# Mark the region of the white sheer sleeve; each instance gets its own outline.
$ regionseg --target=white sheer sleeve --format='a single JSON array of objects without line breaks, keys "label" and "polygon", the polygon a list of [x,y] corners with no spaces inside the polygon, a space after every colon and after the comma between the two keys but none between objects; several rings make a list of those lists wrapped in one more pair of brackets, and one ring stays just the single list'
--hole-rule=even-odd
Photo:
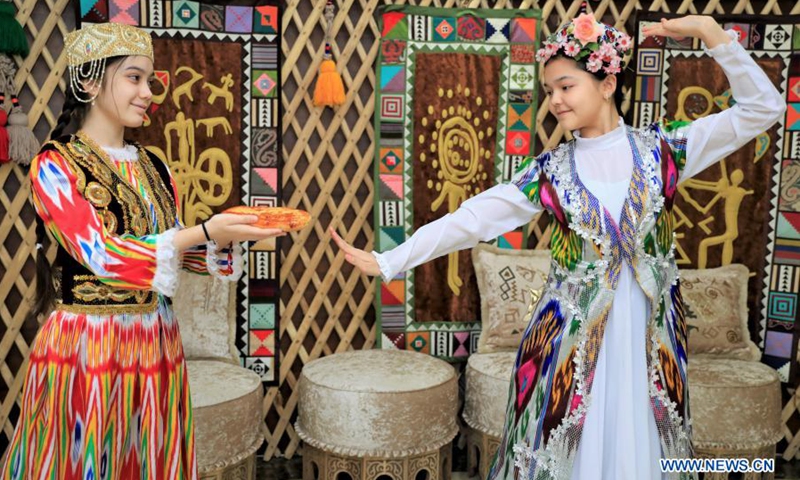
[{"label": "white sheer sleeve", "polygon": [[707,51],[717,62],[724,72],[731,87],[731,93],[736,104],[724,111],[694,121],[686,127],[686,163],[681,175],[681,181],[686,180],[696,175],[709,166],[740,148],[749,141],[775,124],[783,115],[786,109],[785,101],[770,79],[736,40],[736,32],[728,31],[734,40],[729,43],[719,45]]},{"label": "white sheer sleeve", "polygon": [[454,212],[419,228],[406,242],[389,251],[382,253],[373,252],[380,266],[383,279],[387,282],[400,272],[408,270],[426,262],[455,251],[474,247],[480,241],[488,241],[529,222],[541,209],[527,198],[515,184],[499,184],[467,200]]}]

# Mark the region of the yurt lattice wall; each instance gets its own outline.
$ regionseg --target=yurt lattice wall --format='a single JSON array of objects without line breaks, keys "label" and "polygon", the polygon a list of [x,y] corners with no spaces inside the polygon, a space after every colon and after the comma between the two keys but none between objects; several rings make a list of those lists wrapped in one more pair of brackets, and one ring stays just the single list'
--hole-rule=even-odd
[{"label": "yurt lattice wall", "polygon": [[[30,346],[39,326],[36,321],[25,321],[30,309],[28,301],[35,291],[35,213],[29,200],[30,186],[26,174],[16,164],[0,165],[0,183],[3,187],[0,197],[0,328],[0,443],[0,449],[5,450],[19,414],[20,398]],[[39,140],[45,139],[56,122],[63,102],[66,84],[62,78],[66,68],[66,58],[61,54],[64,35],[75,27],[73,4],[68,0],[21,0],[14,2],[18,10],[17,20],[25,29],[31,48],[29,55],[25,59],[15,58],[19,70],[14,80],[22,106],[28,113],[29,122]],[[55,247],[46,244],[45,252],[51,260],[55,257]]]},{"label": "yurt lattice wall", "polygon": [[[347,89],[347,102],[336,110],[314,108],[311,97],[323,50],[325,29],[324,0],[288,0],[283,9],[283,183],[284,205],[306,209],[318,220],[313,228],[306,229],[284,243],[282,255],[282,297],[280,386],[268,389],[264,399],[264,432],[267,439],[265,458],[296,455],[301,443],[294,429],[298,399],[296,387],[302,366],[315,358],[344,350],[371,348],[377,339],[373,304],[375,282],[354,272],[334,248],[326,227],[333,226],[345,239],[362,248],[371,248],[373,200],[372,168],[375,143],[372,121],[375,80],[374,69],[379,37],[376,10],[381,4],[406,2],[380,2],[376,0],[335,0],[336,14],[333,23],[334,53]],[[28,200],[29,185],[20,167],[0,165],[0,181],[4,186],[0,199],[0,318],[0,450],[4,450],[16,421],[26,358],[38,324],[25,321],[34,280],[34,214]],[[65,59],[61,54],[63,35],[74,26],[74,3],[67,0],[13,0],[18,9],[17,18],[31,38],[31,54],[25,59],[17,59],[20,69],[15,81],[37,137],[43,140],[54,125],[63,100]],[[800,13],[800,2],[770,0],[754,1],[644,1],[602,0],[589,2],[594,12],[605,21],[631,33],[636,9],[677,13],[729,13],[774,14]],[[547,22],[543,29],[545,34],[577,13],[582,0],[512,1],[435,1],[407,2],[421,6],[489,8],[539,8]],[[786,444],[782,450],[787,458],[797,456],[800,445],[796,402],[792,396],[784,410]],[[544,102],[538,114],[537,150],[557,144],[565,135],[547,116]],[[549,231],[534,221],[530,247],[543,247],[549,240]],[[45,251],[52,259],[52,246]]]}]

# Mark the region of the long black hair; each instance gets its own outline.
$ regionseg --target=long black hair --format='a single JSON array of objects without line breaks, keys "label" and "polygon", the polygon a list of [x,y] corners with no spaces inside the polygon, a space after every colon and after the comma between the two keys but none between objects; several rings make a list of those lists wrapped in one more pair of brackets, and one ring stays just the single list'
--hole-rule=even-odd
[{"label": "long black hair", "polygon": [[[37,216],[36,223],[37,250],[36,255],[36,295],[30,312],[27,321],[37,321],[41,315],[48,314],[53,307],[57,298],[55,266],[47,261],[46,250],[53,240],[47,232],[42,219]],[[49,140],[57,140],[72,126],[76,130],[80,128],[84,121],[89,108],[88,98],[87,94],[75,91],[68,87],[62,110],[57,120],[56,125],[50,134]],[[117,56],[106,59],[106,70],[112,65],[127,57]],[[75,95],[81,95],[84,101],[79,100]]]}]

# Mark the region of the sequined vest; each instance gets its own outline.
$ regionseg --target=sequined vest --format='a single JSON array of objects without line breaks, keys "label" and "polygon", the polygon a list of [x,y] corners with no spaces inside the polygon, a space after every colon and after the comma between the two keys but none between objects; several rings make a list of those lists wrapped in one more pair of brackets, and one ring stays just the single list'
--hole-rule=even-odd
[{"label": "sequined vest", "polygon": [[[627,196],[618,222],[578,177],[575,160],[575,141],[565,143],[551,151],[525,161],[512,181],[535,205],[547,211],[551,220],[551,271],[539,304],[525,333],[528,343],[523,342],[523,352],[547,352],[554,365],[543,374],[545,408],[536,416],[536,434],[526,438],[528,430],[504,441],[501,452],[517,447],[532,451],[537,467],[561,473],[552,477],[567,479],[580,436],[605,328],[623,268],[631,269],[649,304],[646,333],[648,388],[665,459],[691,456],[691,432],[686,384],[686,327],[675,254],[673,206],[679,175],[685,164],[686,130],[655,124],[642,130],[626,127],[634,164]],[[517,361],[526,362],[524,354]]]},{"label": "sequined vest", "polygon": [[[117,168],[104,153],[100,154],[77,136],[65,136],[45,144],[39,153],[55,150],[67,161],[77,179],[77,190],[96,210],[109,234],[118,236],[129,235],[137,237],[164,232],[174,226],[176,215],[175,199],[172,191],[168,168],[162,160],[135,143],[139,152],[138,167],[139,180],[152,201],[152,205],[122,176]],[[88,314],[144,313],[154,311],[159,297],[154,291],[118,289],[105,284],[92,272],[72,257],[63,247],[59,246],[54,266],[60,269],[57,308],[65,311]],[[38,218],[37,231],[40,243],[44,233],[43,222]]]}]

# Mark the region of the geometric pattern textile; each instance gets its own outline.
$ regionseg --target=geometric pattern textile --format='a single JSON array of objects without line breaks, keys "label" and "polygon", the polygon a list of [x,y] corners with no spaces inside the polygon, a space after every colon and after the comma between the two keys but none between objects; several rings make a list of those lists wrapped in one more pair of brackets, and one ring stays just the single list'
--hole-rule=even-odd
[{"label": "geometric pattern textile", "polygon": [[[375,242],[377,251],[384,252],[407,240],[416,229],[457,209],[463,201],[499,183],[509,181],[520,158],[533,154],[539,71],[534,58],[541,16],[539,10],[443,9],[390,4],[380,11],[381,48],[376,68],[375,130],[377,139],[375,159]],[[401,274],[388,283],[379,282],[376,299],[380,348],[415,350],[450,361],[462,361],[475,351],[481,329],[480,301],[469,249],[437,259]],[[504,235],[495,242],[503,248],[521,248],[527,233],[521,229]]]},{"label": "geometric pattern textile", "polygon": [[[714,17],[725,28],[737,31],[741,43],[785,97],[788,109],[785,118],[737,151],[680,185],[675,205],[676,259],[680,268],[711,268],[734,263],[744,264],[750,271],[748,287],[749,334],[763,351],[762,361],[776,369],[784,383],[795,378],[798,335],[798,297],[800,289],[800,134],[800,28],[800,16],[780,17],[723,15]],[[638,34],[635,57],[638,61],[631,114],[635,126],[644,126],[661,117],[689,122],[722,111],[735,104],[723,72],[703,50],[700,41],[689,39],[680,42],[659,37],[643,38]],[[661,15],[646,14],[640,17],[636,26],[639,33],[644,25],[659,21]]]}]

